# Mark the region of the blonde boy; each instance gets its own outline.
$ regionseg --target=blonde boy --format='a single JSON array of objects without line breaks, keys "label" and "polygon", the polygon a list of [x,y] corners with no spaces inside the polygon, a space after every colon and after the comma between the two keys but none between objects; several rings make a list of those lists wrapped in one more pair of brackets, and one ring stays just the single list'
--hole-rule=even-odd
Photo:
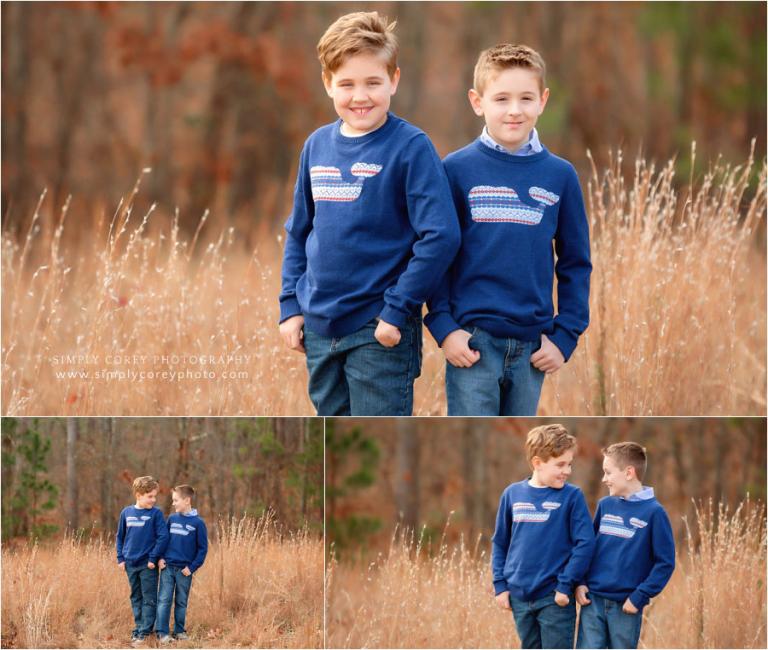
[{"label": "blonde boy", "polygon": [[156,601],[158,585],[158,574],[157,563],[164,551],[169,538],[162,512],[155,506],[159,485],[152,476],[142,476],[134,480],[132,488],[137,502],[123,509],[120,516],[116,539],[117,561],[120,566],[125,568],[131,591],[130,596],[135,625],[131,639],[134,646],[142,644],[144,640],[152,631],[156,614]]},{"label": "blonde boy", "polygon": [[492,544],[492,568],[496,601],[502,609],[512,610],[517,630],[523,648],[573,648],[576,614],[573,589],[583,578],[592,556],[594,540],[589,514],[584,497],[580,489],[567,483],[571,473],[576,441],[561,424],[538,426],[529,432],[526,441],[526,454],[532,473],[528,478],[508,486],[501,495]]},{"label": "blonde boy", "polygon": [[394,25],[376,12],[359,12],[342,16],[328,28],[318,44],[323,84],[340,119],[313,132],[301,152],[292,213],[285,227],[287,232],[282,272],[280,331],[287,347],[306,354],[310,397],[320,415],[411,415],[414,381],[421,371],[421,305],[435,289],[459,246],[459,229],[447,181],[438,155],[425,133],[388,111],[400,79]]}]

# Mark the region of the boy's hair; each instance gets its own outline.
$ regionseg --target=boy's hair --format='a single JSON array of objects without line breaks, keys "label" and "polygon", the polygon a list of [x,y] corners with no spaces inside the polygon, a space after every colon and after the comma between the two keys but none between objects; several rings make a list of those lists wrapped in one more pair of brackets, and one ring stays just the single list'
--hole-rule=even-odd
[{"label": "boy's hair", "polygon": [[629,466],[634,467],[637,479],[642,481],[647,467],[647,456],[645,448],[634,442],[623,442],[613,444],[602,450],[603,455],[612,459],[617,466],[622,470]]},{"label": "boy's hair", "polygon": [[192,499],[195,494],[195,490],[190,485],[185,484],[173,487],[173,491],[180,495],[182,498],[187,499],[187,498]]},{"label": "boy's hair", "polygon": [[332,74],[345,63],[348,58],[359,53],[367,53],[382,54],[386,59],[387,70],[391,79],[397,68],[398,43],[394,31],[396,20],[390,23],[387,18],[375,12],[357,12],[344,15],[335,21],[325,32],[318,43],[317,50],[324,78],[329,81]]},{"label": "boy's hair", "polygon": [[568,433],[565,427],[560,424],[551,424],[537,427],[528,432],[525,446],[528,464],[532,467],[532,460],[535,455],[545,462],[551,458],[555,458],[561,455],[567,451],[576,447],[576,441],[575,437]]},{"label": "boy's hair", "polygon": [[519,67],[529,69],[538,75],[540,92],[544,92],[546,68],[544,60],[539,53],[526,45],[518,44],[499,44],[481,52],[475,67],[473,83],[474,89],[478,94],[482,95],[487,84],[493,76],[506,69]]},{"label": "boy's hair", "polygon": [[134,494],[142,495],[159,488],[159,482],[151,476],[141,476],[134,480],[132,485]]}]

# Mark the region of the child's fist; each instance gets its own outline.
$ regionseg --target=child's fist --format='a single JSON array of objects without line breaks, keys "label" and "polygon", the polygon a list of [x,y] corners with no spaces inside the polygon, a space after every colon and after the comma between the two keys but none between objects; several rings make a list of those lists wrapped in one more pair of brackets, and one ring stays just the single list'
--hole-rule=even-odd
[{"label": "child's fist", "polygon": [[442,347],[447,361],[453,366],[466,368],[471,366],[480,359],[480,352],[473,350],[469,347],[469,340],[471,336],[468,332],[462,329],[457,329],[446,336],[442,343]]},{"label": "child's fist", "polygon": [[557,605],[561,607],[565,607],[569,604],[570,600],[569,596],[560,592],[556,591],[554,600]]},{"label": "child's fist", "polygon": [[156,567],[155,563],[151,562],[148,562],[147,565],[148,568],[151,569],[155,569]]},{"label": "child's fist", "polygon": [[637,614],[639,610],[635,607],[629,598],[627,598],[624,603],[622,609],[624,613],[631,614]]},{"label": "child's fist", "polygon": [[575,596],[576,600],[579,605],[584,606],[588,605],[592,602],[587,596],[588,591],[588,587],[585,585],[578,585],[575,591]]},{"label": "child's fist", "polygon": [[124,568],[125,566],[125,561],[118,563],[118,565],[120,568]]},{"label": "child's fist", "polygon": [[400,330],[395,326],[388,323],[382,320],[379,320],[374,336],[381,345],[385,347],[394,347],[400,342],[401,336]]},{"label": "child's fist", "polygon": [[304,319],[303,315],[296,315],[280,323],[279,328],[280,334],[285,344],[289,349],[304,353],[305,350],[303,342],[304,334]]},{"label": "child's fist", "polygon": [[161,570],[165,569],[167,565],[165,560],[164,559],[160,559],[158,565]]},{"label": "child's fist", "polygon": [[541,336],[541,348],[531,355],[530,360],[531,364],[539,370],[548,374],[556,372],[565,362],[564,356],[557,346],[549,340],[547,336],[543,334]]},{"label": "child's fist", "polygon": [[182,569],[182,574],[185,576],[190,576],[191,574],[191,572],[188,567],[184,567],[183,571]]},{"label": "child's fist", "polygon": [[505,591],[495,596],[495,599],[500,608],[504,610],[511,610],[509,596],[509,592]]}]

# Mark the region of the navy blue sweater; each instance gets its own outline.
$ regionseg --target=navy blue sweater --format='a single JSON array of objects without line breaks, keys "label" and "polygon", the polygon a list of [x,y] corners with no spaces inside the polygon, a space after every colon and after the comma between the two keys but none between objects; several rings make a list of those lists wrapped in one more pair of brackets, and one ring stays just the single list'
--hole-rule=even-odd
[{"label": "navy blue sweater", "polygon": [[176,513],[170,515],[167,522],[170,539],[165,553],[163,557],[168,565],[182,568],[187,566],[193,574],[204,562],[208,548],[208,540],[207,529],[203,519],[198,516],[196,510],[192,510],[189,515],[183,515]]},{"label": "navy blue sweater", "polygon": [[531,487],[527,479],[507,486],[501,496],[492,543],[492,567],[494,587],[497,594],[508,591],[516,598],[529,601],[540,598],[555,590],[570,596],[576,584],[582,581],[589,566],[594,547],[594,537],[590,516],[583,494],[579,488],[569,484],[560,489]]},{"label": "navy blue sweater", "polygon": [[674,539],[668,516],[659,502],[654,498],[641,501],[632,501],[610,496],[599,501],[594,520],[594,529],[597,536],[595,552],[585,581],[590,593],[618,602],[624,602],[628,597],[638,610],[648,604],[649,600],[660,593],[672,575],[675,564],[675,550]]},{"label": "navy blue sweater", "polygon": [[[588,224],[577,174],[571,164],[546,150],[527,156],[513,156],[493,150],[477,140],[446,157],[444,162],[461,226],[462,242],[458,255],[435,295],[429,301],[430,312],[425,321],[439,345],[449,333],[462,327],[477,326],[495,335],[533,342],[545,333],[568,360],[589,321],[589,285],[591,268]],[[557,278],[557,316],[554,311],[552,296],[555,274]]]},{"label": "navy blue sweater", "polygon": [[156,563],[164,551],[168,542],[168,533],[163,515],[159,508],[142,509],[132,505],[123,509],[120,516],[116,540],[117,560],[119,564],[125,561],[128,565],[137,566],[150,562]]},{"label": "navy blue sweater", "polygon": [[383,127],[361,137],[347,137],[340,133],[341,120],[320,128],[307,139],[301,154],[292,212],[286,224],[287,233],[283,260],[280,322],[303,313],[306,327],[319,335],[338,337],[353,333],[375,317],[401,328],[409,315],[420,315],[422,303],[432,294],[459,247],[460,232],[445,172],[432,144],[424,132],[390,113]]}]

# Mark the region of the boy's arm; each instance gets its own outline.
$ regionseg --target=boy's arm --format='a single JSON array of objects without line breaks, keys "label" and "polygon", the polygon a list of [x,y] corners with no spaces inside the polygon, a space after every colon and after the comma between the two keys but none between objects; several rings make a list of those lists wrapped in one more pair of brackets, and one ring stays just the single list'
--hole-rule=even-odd
[{"label": "boy's arm", "polygon": [[555,238],[555,249],[557,257],[555,272],[557,277],[558,313],[554,320],[554,332],[547,336],[559,349],[567,362],[576,347],[578,339],[589,323],[589,300],[590,278],[592,267],[590,259],[589,227],[583,197],[576,172],[572,169],[562,201]]},{"label": "boy's arm", "polygon": [[126,528],[125,514],[122,511],[119,520],[117,533],[116,536],[116,546],[117,560],[118,564],[124,563],[125,559],[122,553]]},{"label": "boy's arm", "polygon": [[159,510],[153,517],[153,523],[157,537],[155,544],[149,556],[149,562],[155,564],[157,563],[158,559],[164,555],[167,548],[170,535],[168,531],[168,526],[161,512]]},{"label": "boy's arm", "polygon": [[508,591],[508,587],[504,574],[504,569],[511,539],[511,514],[508,502],[508,493],[506,490],[501,497],[497,514],[494,534],[492,538],[492,570],[494,589],[496,595]]},{"label": "boy's arm", "polygon": [[207,554],[208,546],[208,542],[207,529],[204,522],[201,519],[196,531],[197,547],[197,552],[195,557],[191,564],[188,567],[191,573],[194,573],[204,562]]},{"label": "boy's arm", "polygon": [[557,584],[556,591],[568,595],[572,593],[575,585],[580,584],[584,579],[591,563],[595,545],[595,538],[592,521],[582,492],[579,490],[575,497],[570,513],[570,536],[574,543],[570,558],[557,578]]},{"label": "boy's arm", "polygon": [[314,203],[312,198],[310,178],[306,160],[306,146],[302,151],[300,158],[294,194],[293,208],[290,216],[285,225],[286,235],[281,275],[282,281],[282,289],[279,297],[280,307],[280,323],[293,316],[300,315],[301,311],[296,296],[296,284],[305,271],[307,262],[305,246],[307,238],[312,229],[314,214]]},{"label": "boy's arm", "polygon": [[660,593],[670,579],[675,567],[675,550],[674,539],[668,515],[660,508],[651,521],[652,528],[651,533],[652,554],[654,562],[652,569],[646,579],[630,594],[629,599],[638,610],[644,607],[651,599]]},{"label": "boy's arm", "polygon": [[433,294],[459,248],[460,240],[459,226],[448,183],[443,166],[432,144],[425,134],[419,134],[408,144],[409,154],[405,163],[404,180],[409,221],[417,236],[408,265],[395,284],[386,290],[384,296],[385,304],[380,314],[381,320],[397,327],[403,327],[408,316],[418,312],[425,301]]}]

